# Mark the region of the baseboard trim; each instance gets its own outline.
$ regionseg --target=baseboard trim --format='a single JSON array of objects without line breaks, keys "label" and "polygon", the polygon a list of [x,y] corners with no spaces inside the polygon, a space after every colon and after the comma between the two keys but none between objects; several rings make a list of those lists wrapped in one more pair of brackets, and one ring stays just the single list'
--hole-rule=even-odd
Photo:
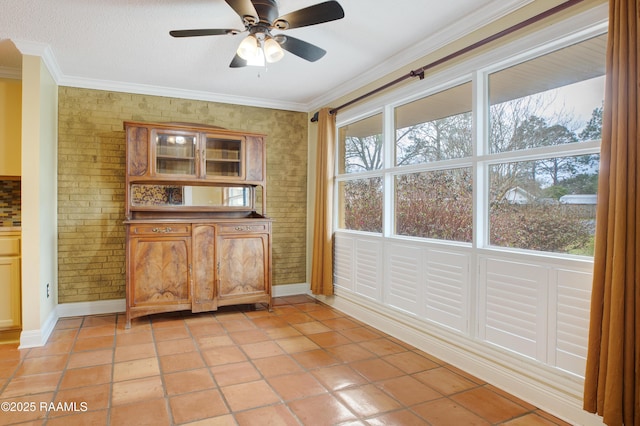
[{"label": "baseboard trim", "polygon": [[126,312],[126,299],[112,299],[110,300],[80,302],[59,304],[57,308],[57,313],[60,318],[69,317],[105,314]]},{"label": "baseboard trim", "polygon": [[273,297],[282,297],[298,295],[305,294],[310,294],[310,285],[307,283],[300,283],[296,284],[285,284],[274,286],[272,288],[272,293]]},{"label": "baseboard trim", "polygon": [[45,345],[49,337],[53,331],[58,319],[58,315],[56,309],[53,309],[40,329],[32,330],[22,331],[20,335],[20,340],[19,349],[23,349],[35,347],[40,347]]}]

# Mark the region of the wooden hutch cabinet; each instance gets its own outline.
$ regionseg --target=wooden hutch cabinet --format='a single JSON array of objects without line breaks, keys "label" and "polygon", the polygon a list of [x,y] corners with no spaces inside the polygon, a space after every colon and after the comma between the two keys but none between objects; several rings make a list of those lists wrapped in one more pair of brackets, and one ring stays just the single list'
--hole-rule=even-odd
[{"label": "wooden hutch cabinet", "polygon": [[[204,125],[130,122],[125,122],[126,148],[125,224],[126,228],[126,328],[130,327],[131,319],[156,313],[189,310],[193,312],[213,311],[225,305],[264,303],[271,309],[271,221],[266,215],[266,176],[264,135],[232,131]],[[256,209],[256,198],[260,201],[260,209]]]}]

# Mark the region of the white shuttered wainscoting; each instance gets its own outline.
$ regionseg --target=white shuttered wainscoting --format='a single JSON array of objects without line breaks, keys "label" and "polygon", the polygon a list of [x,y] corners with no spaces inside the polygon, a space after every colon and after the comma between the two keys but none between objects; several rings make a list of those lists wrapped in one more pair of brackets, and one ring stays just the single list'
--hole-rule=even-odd
[{"label": "white shuttered wainscoting", "polygon": [[539,407],[573,424],[601,424],[600,419],[582,410],[582,392],[587,340],[591,282],[593,265],[591,261],[478,249],[426,240],[391,238],[349,231],[336,231],[334,269],[335,296],[323,300],[346,313],[506,390]]}]

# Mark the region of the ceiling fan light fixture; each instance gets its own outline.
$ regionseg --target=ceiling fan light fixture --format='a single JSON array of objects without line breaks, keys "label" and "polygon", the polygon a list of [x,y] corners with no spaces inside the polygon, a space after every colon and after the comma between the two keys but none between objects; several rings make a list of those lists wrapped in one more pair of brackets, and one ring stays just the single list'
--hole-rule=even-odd
[{"label": "ceiling fan light fixture", "polygon": [[264,55],[267,62],[272,63],[276,62],[280,60],[284,57],[284,52],[280,45],[277,41],[270,37],[265,40],[263,45]]},{"label": "ceiling fan light fixture", "polygon": [[248,61],[254,59],[260,52],[260,48],[259,43],[256,37],[251,34],[244,39],[240,44],[237,50],[237,54],[243,59]]}]

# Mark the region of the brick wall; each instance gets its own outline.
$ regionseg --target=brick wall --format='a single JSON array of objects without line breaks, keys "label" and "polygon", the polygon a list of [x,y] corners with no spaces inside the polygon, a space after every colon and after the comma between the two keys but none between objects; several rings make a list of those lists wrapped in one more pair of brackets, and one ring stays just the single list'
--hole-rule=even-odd
[{"label": "brick wall", "polygon": [[59,87],[58,189],[59,271],[58,302],[63,303],[125,298],[124,213],[124,186],[125,140],[122,121],[187,122],[213,125],[230,129],[267,134],[267,188],[268,194],[267,215],[273,218],[273,285],[305,282],[307,134],[307,116],[303,113],[209,102],[64,87]]}]

